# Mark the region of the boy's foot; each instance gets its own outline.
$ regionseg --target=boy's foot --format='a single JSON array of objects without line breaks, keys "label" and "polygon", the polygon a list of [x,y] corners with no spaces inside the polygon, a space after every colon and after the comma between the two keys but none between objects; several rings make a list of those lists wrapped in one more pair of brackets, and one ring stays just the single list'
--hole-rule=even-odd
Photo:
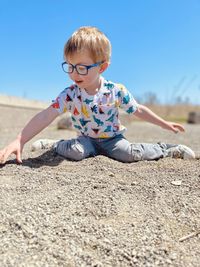
[{"label": "boy's foot", "polygon": [[175,158],[188,159],[195,159],[195,154],[193,150],[188,147],[184,145],[176,145],[171,147],[166,150],[168,154],[166,155],[169,157]]},{"label": "boy's foot", "polygon": [[59,141],[59,140],[44,139],[40,139],[36,141],[32,144],[31,151],[34,151],[42,149],[51,149],[54,145],[55,143]]}]

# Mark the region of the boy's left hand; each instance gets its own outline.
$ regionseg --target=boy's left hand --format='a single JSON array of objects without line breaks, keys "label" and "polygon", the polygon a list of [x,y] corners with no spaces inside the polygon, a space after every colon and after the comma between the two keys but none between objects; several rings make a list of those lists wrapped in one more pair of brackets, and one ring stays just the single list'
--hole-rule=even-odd
[{"label": "boy's left hand", "polygon": [[178,123],[171,122],[167,122],[167,124],[162,127],[165,129],[170,130],[174,132],[175,133],[182,132],[186,131],[185,130],[184,126]]}]

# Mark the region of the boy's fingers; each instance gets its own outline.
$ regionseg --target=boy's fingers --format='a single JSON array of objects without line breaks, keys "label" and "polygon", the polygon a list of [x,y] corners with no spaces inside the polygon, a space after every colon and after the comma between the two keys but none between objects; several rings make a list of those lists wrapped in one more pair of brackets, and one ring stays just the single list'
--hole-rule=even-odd
[{"label": "boy's fingers", "polygon": [[1,156],[0,159],[0,164],[4,164],[6,161],[8,156],[6,156],[5,154]]},{"label": "boy's fingers", "polygon": [[1,154],[0,157],[0,164],[4,164],[4,158]]},{"label": "boy's fingers", "polygon": [[183,126],[179,125],[177,125],[176,128],[177,128],[181,131],[184,132],[185,130],[185,128]]},{"label": "boy's fingers", "polygon": [[181,124],[176,124],[172,123],[172,127],[174,132],[176,132],[176,133],[180,131],[183,132],[185,131],[184,125],[183,127]]},{"label": "boy's fingers", "polygon": [[0,154],[0,164],[4,164],[7,160],[8,158],[13,152],[11,149],[7,148],[3,150]]},{"label": "boy's fingers", "polygon": [[17,151],[16,155],[16,159],[18,163],[22,163],[21,156],[21,152],[19,151]]}]

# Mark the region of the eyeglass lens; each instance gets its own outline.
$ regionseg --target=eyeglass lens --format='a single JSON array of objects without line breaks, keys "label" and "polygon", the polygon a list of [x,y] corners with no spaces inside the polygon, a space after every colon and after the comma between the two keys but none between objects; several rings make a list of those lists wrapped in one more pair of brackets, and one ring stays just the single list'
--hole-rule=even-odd
[{"label": "eyeglass lens", "polygon": [[65,72],[70,73],[72,73],[74,71],[74,67],[79,74],[87,74],[87,67],[80,65],[76,65],[75,67],[73,65],[66,63],[64,65],[63,63],[63,68]]}]

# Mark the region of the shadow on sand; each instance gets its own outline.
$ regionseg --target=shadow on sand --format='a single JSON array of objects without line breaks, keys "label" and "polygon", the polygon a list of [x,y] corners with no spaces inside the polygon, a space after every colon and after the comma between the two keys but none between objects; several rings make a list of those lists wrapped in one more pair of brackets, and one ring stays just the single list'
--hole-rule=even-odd
[{"label": "shadow on sand", "polygon": [[4,165],[0,165],[0,168],[2,168],[6,166],[6,165],[13,164],[17,165],[16,164],[29,167],[32,168],[39,168],[43,166],[58,166],[62,161],[66,160],[65,158],[60,156],[54,152],[52,151],[45,151],[44,153],[34,158],[28,158],[23,160],[22,164],[18,164],[16,161],[16,159],[12,160],[8,160]]}]

